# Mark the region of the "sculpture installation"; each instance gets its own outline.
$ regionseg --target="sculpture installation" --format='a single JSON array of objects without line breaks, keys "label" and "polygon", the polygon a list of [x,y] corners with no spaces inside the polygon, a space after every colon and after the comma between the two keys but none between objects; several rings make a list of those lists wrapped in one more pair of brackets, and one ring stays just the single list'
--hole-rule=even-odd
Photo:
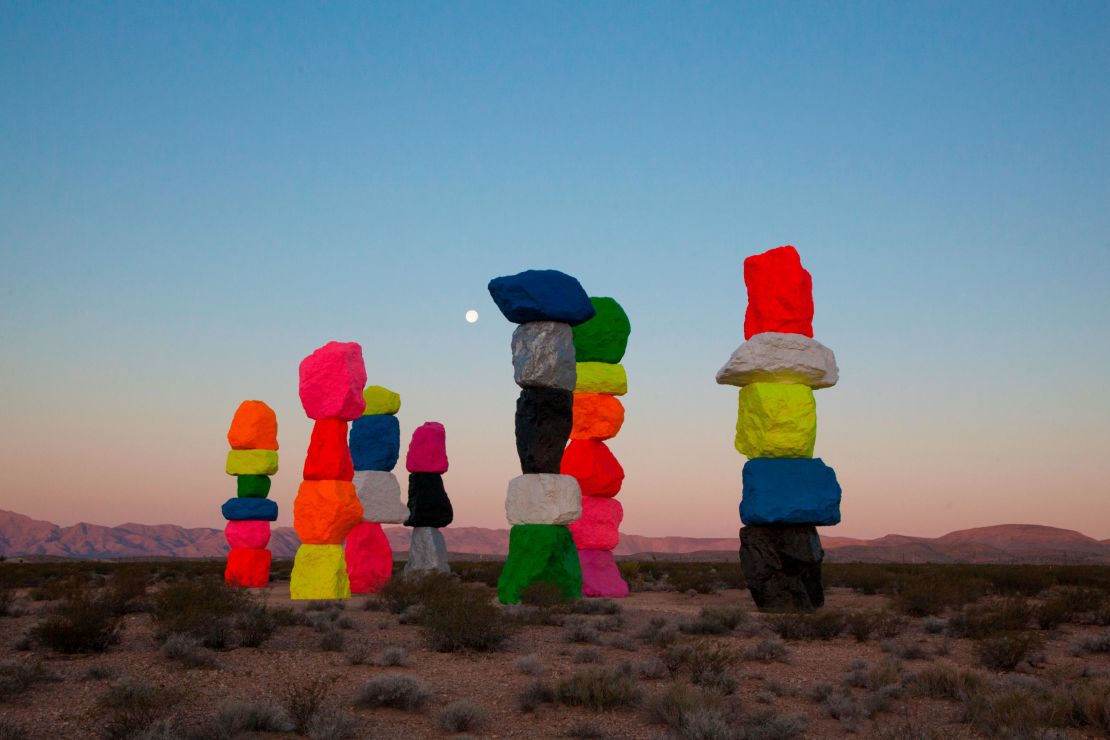
[{"label": "sculpture installation", "polygon": [[453,509],[445,489],[442,476],[448,469],[445,428],[439,422],[426,422],[414,431],[406,458],[406,468],[409,472],[408,503],[408,515],[403,525],[413,528],[409,557],[404,570],[406,575],[423,573],[433,571],[446,573],[450,571],[445,541],[439,529],[453,522]]},{"label": "sculpture installation", "polygon": [[344,553],[343,542],[350,530],[362,521],[363,513],[353,482],[354,470],[348,443],[347,422],[360,418],[365,408],[363,390],[367,380],[360,344],[330,342],[312,353],[301,362],[299,370],[299,395],[307,416],[315,421],[304,466],[303,480],[294,502],[294,527],[302,543],[297,550],[290,581],[291,599],[326,599],[349,598],[351,594]]},{"label": "sculpture installation", "polygon": [[517,401],[515,424],[516,444],[523,474],[509,482],[505,506],[507,519],[511,526],[508,557],[498,583],[498,599],[503,603],[519,603],[525,588],[542,582],[556,586],[565,600],[582,597],[582,575],[577,551],[568,526],[581,515],[581,491],[575,477],[561,474],[562,459],[573,424],[573,394],[577,380],[573,327],[592,319],[596,310],[577,279],[556,270],[530,270],[518,274],[492,279],[488,287],[492,298],[506,319],[519,325],[512,337],[512,358],[515,381],[522,389]]},{"label": "sculpture installation", "polygon": [[225,536],[230,547],[224,577],[228,585],[258,588],[268,585],[271,565],[271,554],[267,547],[270,537],[270,522],[275,521],[278,514],[277,504],[268,498],[271,483],[270,476],[278,471],[277,421],[275,412],[261,400],[242,401],[236,412],[226,437],[231,447],[225,467],[227,473],[236,477],[237,495],[223,504],[222,512],[227,522]]},{"label": "sculpture installation", "polygon": [[820,571],[824,553],[815,527],[839,524],[841,491],[832,469],[813,456],[816,433],[816,410],[812,390],[834,386],[839,376],[833,352],[813,338],[812,280],[793,246],[784,246],[744,259],[744,276],[748,297],[744,328],[745,341],[716,375],[717,383],[740,387],[735,448],[749,459],[744,466],[740,514],[741,566],[754,600],[760,609],[811,611],[825,603]]},{"label": "sculpture installation", "polygon": [[401,401],[399,394],[381,386],[373,385],[363,391],[365,406],[363,414],[352,422],[349,443],[354,472],[353,481],[358,498],[363,510],[363,521],[353,527],[347,536],[344,555],[352,594],[378,593],[392,577],[393,551],[381,525],[385,523],[400,524],[409,514],[400,499],[400,487],[393,471],[399,456],[400,440],[399,425],[396,415],[400,411]]},{"label": "sculpture installation", "polygon": [[625,411],[619,397],[627,392],[626,372],[620,363],[625,353],[630,332],[630,323],[624,310],[614,299],[607,297],[590,297],[596,313],[594,317],[573,328],[577,378],[573,402],[573,422],[569,445],[563,455],[561,472],[577,479],[582,495],[582,514],[569,528],[579,552],[584,597],[626,597],[630,589],[621,576],[612,553],[619,542],[619,527],[623,517],[623,507],[616,497],[622,486],[624,471],[604,442],[618,434],[624,422]]}]

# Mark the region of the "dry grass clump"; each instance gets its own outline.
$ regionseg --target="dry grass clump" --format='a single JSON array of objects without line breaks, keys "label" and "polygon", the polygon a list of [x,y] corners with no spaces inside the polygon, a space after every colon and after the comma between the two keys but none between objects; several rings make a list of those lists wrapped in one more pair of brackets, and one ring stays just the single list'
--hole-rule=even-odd
[{"label": "dry grass clump", "polygon": [[734,692],[738,683],[732,673],[732,666],[736,663],[737,656],[733,650],[721,644],[707,640],[698,640],[679,643],[670,646],[662,653],[661,658],[672,675],[687,674],[693,684],[718,691],[723,694],[730,694]]},{"label": "dry grass clump", "polygon": [[208,730],[211,735],[223,737],[233,737],[248,732],[292,732],[296,727],[282,708],[273,705],[247,702],[233,702],[221,706],[212,725]]},{"label": "dry grass clump", "polygon": [[252,606],[252,599],[240,589],[228,588],[222,580],[212,577],[203,577],[190,580],[180,580],[167,585],[155,593],[153,601],[153,616],[161,634],[181,633],[195,637],[206,647],[213,649],[224,649],[233,643],[235,636],[235,617]]},{"label": "dry grass clump", "polygon": [[494,604],[488,591],[485,587],[452,582],[452,585],[425,594],[423,598],[424,613],[421,622],[426,640],[431,648],[440,652],[453,652],[461,650],[494,651],[503,648],[511,633],[511,626]]},{"label": "dry grass clump", "polygon": [[725,606],[712,606],[701,609],[697,619],[680,623],[678,629],[687,634],[710,635],[722,635],[730,633],[748,620],[748,613],[739,607]]},{"label": "dry grass clump", "polygon": [[315,717],[322,712],[330,690],[328,683],[322,678],[317,677],[311,680],[295,681],[288,686],[282,695],[282,705],[293,725],[295,732],[306,735],[310,724]]},{"label": "dry grass clump", "polygon": [[385,707],[411,711],[421,709],[431,696],[431,692],[423,682],[411,676],[400,674],[384,674],[375,677],[366,682],[359,691],[354,700],[356,706],[367,708]]},{"label": "dry grass clump", "polygon": [[86,585],[66,593],[63,599],[52,608],[46,618],[31,629],[30,638],[40,644],[61,653],[103,652],[119,641],[119,613],[114,602],[108,595],[95,593]]},{"label": "dry grass clump", "polygon": [[846,616],[846,629],[859,642],[865,642],[873,636],[883,639],[888,639],[898,636],[904,629],[907,623],[905,617],[887,610],[853,612]]},{"label": "dry grass clump", "polygon": [[835,610],[825,610],[810,614],[789,613],[769,615],[766,619],[767,625],[782,638],[790,640],[830,640],[840,635],[847,626],[847,617],[842,613]]},{"label": "dry grass clump", "polygon": [[678,633],[677,627],[669,622],[665,617],[657,616],[651,618],[635,636],[645,643],[658,647],[664,647],[672,643],[677,639]]},{"label": "dry grass clump", "polygon": [[638,704],[642,696],[642,691],[635,680],[630,664],[623,664],[615,668],[589,669],[577,672],[559,681],[555,688],[555,697],[558,702],[571,706],[581,706],[597,711],[625,708],[630,708]]},{"label": "dry grass clump", "polygon": [[1012,671],[1021,663],[1029,658],[1032,650],[1040,645],[1040,641],[1036,634],[1026,632],[1013,632],[984,638],[977,643],[974,650],[982,665],[992,670],[1001,671]]},{"label": "dry grass clump", "polygon": [[544,667],[542,662],[538,656],[534,654],[530,654],[521,657],[516,660],[514,664],[517,671],[525,675],[536,676],[540,675],[544,672]]},{"label": "dry grass clump", "polygon": [[394,614],[400,614],[410,607],[421,604],[425,601],[428,594],[444,588],[453,588],[459,582],[449,574],[431,572],[426,574],[405,576],[391,579],[383,588],[378,597],[382,605],[390,612]]},{"label": "dry grass clump", "polygon": [[555,691],[551,686],[541,681],[537,680],[530,684],[518,695],[517,699],[518,707],[522,712],[529,713],[533,712],[542,705],[547,704],[554,703],[556,699]]},{"label": "dry grass clump", "polygon": [[49,671],[39,660],[7,660],[0,663],[0,704],[28,691],[38,683],[61,680]]},{"label": "dry grass clump", "polygon": [[741,658],[746,661],[757,661],[766,663],[775,662],[788,662],[790,653],[782,639],[776,637],[772,638],[766,638],[744,648],[741,653]]},{"label": "dry grass clump", "polygon": [[126,678],[111,685],[100,697],[97,702],[98,711],[105,717],[103,736],[109,740],[125,740],[152,733],[157,724],[162,724],[163,731],[171,726],[164,720],[176,703],[177,694],[141,679]]},{"label": "dry grass clump", "polygon": [[1005,632],[1013,632],[1026,629],[1033,614],[1030,604],[1023,598],[1010,598],[997,602],[983,605],[967,606],[948,620],[948,631],[952,636],[978,639]]},{"label": "dry grass clump", "polygon": [[446,705],[437,716],[437,723],[441,729],[451,733],[462,733],[478,729],[486,722],[488,714],[482,707],[470,701],[464,700],[457,700]]},{"label": "dry grass clump", "polygon": [[162,655],[169,660],[175,661],[188,668],[213,668],[218,664],[214,656],[208,651],[204,649],[199,640],[187,634],[172,634],[167,637],[161,648]]},{"label": "dry grass clump", "polygon": [[588,644],[595,644],[600,642],[600,636],[597,629],[594,624],[583,618],[580,617],[572,619],[566,621],[566,640],[571,643]]},{"label": "dry grass clump", "polygon": [[1075,656],[1110,653],[1110,633],[1100,635],[1084,637],[1074,643],[1070,649],[1071,654]]}]

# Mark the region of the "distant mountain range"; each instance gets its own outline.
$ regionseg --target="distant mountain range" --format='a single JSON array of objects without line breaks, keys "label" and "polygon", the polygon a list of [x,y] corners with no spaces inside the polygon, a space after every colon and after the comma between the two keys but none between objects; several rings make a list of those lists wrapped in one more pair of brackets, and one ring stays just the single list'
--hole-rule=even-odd
[{"label": "distant mountain range", "polygon": [[[830,536],[821,538],[829,560],[835,562],[988,563],[1110,564],[1110,540],[1100,541],[1072,530],[1029,524],[1007,524],[952,532],[937,538],[891,535],[869,540]],[[64,527],[0,509],[0,555],[10,557],[115,559],[122,558],[220,558],[228,551],[222,529],[127,523],[113,527],[83,523]],[[731,559],[737,556],[738,538],[653,537],[622,533],[616,555],[687,559]],[[509,530],[451,526],[443,530],[451,553],[489,558],[506,555]],[[277,558],[292,558],[299,540],[291,527],[274,528],[269,548]],[[395,552],[408,552],[409,530],[403,527],[384,528]]]}]

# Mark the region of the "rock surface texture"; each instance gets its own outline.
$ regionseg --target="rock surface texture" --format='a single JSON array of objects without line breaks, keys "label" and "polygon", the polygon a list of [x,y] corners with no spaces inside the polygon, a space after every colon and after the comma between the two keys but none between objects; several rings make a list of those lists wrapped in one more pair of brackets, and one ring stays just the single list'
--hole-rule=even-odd
[{"label": "rock surface texture", "polygon": [[605,394],[617,396],[627,394],[627,379],[624,367],[619,364],[610,364],[595,362],[578,362],[576,366],[577,379],[575,387],[575,393]]},{"label": "rock surface texture", "polygon": [[363,513],[352,482],[335,480],[306,480],[301,483],[294,502],[294,528],[303,544],[341,544],[352,527],[361,522]]},{"label": "rock surface texture", "polygon": [[579,518],[582,510],[580,489],[577,482],[573,477],[555,474],[526,474],[510,480],[505,506],[507,519],[510,525],[525,524],[556,524],[567,525]]},{"label": "rock surface texture", "polygon": [[816,409],[812,390],[806,386],[795,384],[757,383],[740,388],[735,444],[736,450],[750,458],[775,457],[812,457],[816,438]]},{"label": "rock surface texture", "polygon": [[400,447],[400,428],[398,418],[390,415],[365,415],[352,422],[349,441],[350,451],[354,470],[392,471],[395,467],[399,457]]},{"label": "rock surface texture", "polygon": [[557,388],[524,388],[518,396],[515,419],[515,440],[522,471],[526,473],[559,473],[564,450],[573,422],[573,401],[574,395],[571,391]]},{"label": "rock surface texture", "polygon": [[248,588],[262,588],[268,586],[271,566],[271,553],[268,549],[258,548],[241,547],[233,549],[229,552],[224,575],[225,582],[229,585]]},{"label": "rock surface texture", "polygon": [[741,345],[718,372],[716,378],[718,384],[738,386],[744,386],[756,383],[793,383],[802,384],[814,389],[826,388],[835,385],[838,379],[838,369],[833,352],[818,341],[800,334],[789,334],[768,332],[755,335]]},{"label": "rock surface texture", "polygon": [[583,596],[590,598],[622,598],[627,596],[629,592],[629,586],[623,579],[614,558],[613,553],[609,550],[598,550],[580,549],[579,553],[582,575],[582,586]]},{"label": "rock surface texture", "polygon": [[350,598],[351,593],[346,567],[344,548],[337,544],[302,544],[297,550],[290,579],[290,598],[294,600],[324,600]]},{"label": "rock surface texture", "polygon": [[276,451],[263,449],[251,449],[247,450],[230,450],[227,457],[225,468],[226,474],[235,476],[244,475],[274,475],[278,470],[278,455]]},{"label": "rock surface texture", "polygon": [[571,440],[594,440],[603,441],[615,437],[623,425],[625,417],[624,407],[620,399],[612,395],[589,393],[574,393],[573,398],[573,421],[570,436]]},{"label": "rock surface texture", "polygon": [[453,509],[445,489],[442,476],[436,473],[411,473],[409,477],[408,498],[407,506],[408,514],[403,525],[410,527],[447,527],[453,520]]},{"label": "rock surface texture", "polygon": [[227,500],[221,507],[222,514],[227,521],[256,521],[271,522],[276,520],[278,515],[278,505],[270,499],[252,498],[243,498],[236,497]]},{"label": "rock surface texture", "polygon": [[303,470],[303,480],[333,480],[348,481],[352,480],[354,471],[351,454],[348,445],[348,435],[347,422],[337,419],[322,419],[315,422],[313,428]]},{"label": "rock surface texture", "polygon": [[266,404],[258,400],[248,400],[242,402],[236,411],[227,435],[229,444],[235,450],[263,449],[268,450],[278,450],[276,413]]},{"label": "rock surface texture", "polygon": [[392,549],[380,524],[364,521],[352,528],[347,537],[344,556],[351,594],[367,594],[379,592],[389,581],[392,573],[393,561]]},{"label": "rock surface texture", "polygon": [[512,338],[512,359],[514,370],[514,381],[523,388],[553,388],[573,391],[576,382],[575,349],[571,327],[565,323],[550,321],[537,321],[521,324],[514,332]]},{"label": "rock surface texture", "polygon": [[742,570],[756,605],[762,610],[786,610],[811,611],[823,605],[824,599],[821,575],[821,563],[825,554],[814,526],[742,527],[740,531],[740,557]]},{"label": "rock surface texture", "polygon": [[438,527],[414,527],[412,534],[409,557],[405,565],[404,572],[407,575],[432,571],[444,573],[449,573],[450,569],[445,540]]},{"label": "rock surface texture", "polygon": [[576,478],[584,496],[615,496],[620,491],[624,477],[623,468],[604,442],[593,440],[574,440],[567,447],[564,453],[560,473]]},{"label": "rock surface texture", "polygon": [[577,548],[581,550],[614,550],[619,543],[619,527],[623,519],[623,506],[617,499],[595,496],[582,496],[581,516],[569,526]]}]

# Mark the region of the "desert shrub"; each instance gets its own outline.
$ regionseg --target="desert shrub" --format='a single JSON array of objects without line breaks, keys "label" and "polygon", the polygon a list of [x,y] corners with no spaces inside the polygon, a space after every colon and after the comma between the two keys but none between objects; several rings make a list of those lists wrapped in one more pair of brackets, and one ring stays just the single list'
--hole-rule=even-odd
[{"label": "desert shrub", "polygon": [[1010,598],[994,604],[967,606],[949,619],[948,630],[954,636],[976,639],[1003,632],[1024,630],[1029,622],[1033,612],[1024,598]]},{"label": "desert shrub", "polygon": [[144,610],[150,606],[144,602],[150,580],[150,573],[147,567],[139,564],[121,564],[109,580],[107,598],[109,598],[117,612],[121,614]]},{"label": "desert shrub", "polygon": [[573,662],[579,664],[594,663],[598,663],[602,662],[603,658],[601,651],[593,647],[586,647],[581,649],[574,655]]},{"label": "desert shrub", "polygon": [[676,626],[672,624],[664,617],[652,617],[646,625],[636,634],[637,638],[650,645],[664,647],[674,642],[677,637],[678,630]]},{"label": "desert shrub", "polygon": [[587,720],[577,720],[570,725],[563,734],[564,737],[573,738],[577,738],[581,740],[603,740],[609,736],[603,729],[594,723]]},{"label": "desert shrub", "polygon": [[291,721],[296,732],[300,734],[306,734],[309,726],[314,717],[322,711],[329,693],[329,685],[321,678],[297,680],[288,685],[282,696],[282,705]]},{"label": "desert shrub", "polygon": [[502,608],[502,614],[506,620],[515,625],[544,626],[560,626],[565,622],[566,618],[564,611],[560,609],[553,609],[522,605],[509,605]]},{"label": "desert shrub", "polygon": [[482,707],[470,701],[464,700],[458,700],[450,703],[441,710],[437,716],[437,723],[443,730],[453,733],[460,733],[467,732],[477,729],[485,723],[488,715]]},{"label": "desert shrub", "polygon": [[4,587],[0,587],[0,617],[15,615],[15,608],[16,594],[14,589]]},{"label": "desert shrub", "polygon": [[177,662],[188,668],[209,668],[217,666],[217,662],[212,654],[204,649],[198,639],[186,634],[172,634],[167,637],[161,648],[162,655],[166,658]]},{"label": "desert shrub", "polygon": [[963,701],[983,691],[988,684],[987,676],[977,671],[962,668],[948,663],[939,665],[929,666],[908,675],[903,680],[903,685],[916,695],[937,699]]},{"label": "desert shrub", "polygon": [[319,641],[319,649],[325,652],[337,652],[342,651],[345,644],[345,637],[341,631],[337,629],[331,629],[324,632]]},{"label": "desert shrub", "polygon": [[581,618],[570,619],[566,623],[566,640],[571,643],[590,644],[594,644],[600,642],[600,637],[595,626],[586,620]]},{"label": "desert shrub", "polygon": [[1075,642],[1071,647],[1070,652],[1075,656],[1102,653],[1110,653],[1110,633],[1105,633],[1100,635],[1083,637]]},{"label": "desert shrub", "polygon": [[252,604],[235,617],[234,625],[238,636],[238,644],[243,647],[253,648],[261,646],[271,637],[278,627],[278,618],[262,604]]},{"label": "desert shrub", "polygon": [[1015,685],[997,685],[968,697],[962,708],[962,720],[983,734],[1007,737],[1034,737],[1042,723],[1042,707],[1038,705],[1038,695],[1028,687]]},{"label": "desert shrub", "polygon": [[655,655],[637,663],[636,667],[638,675],[642,678],[651,680],[664,678],[670,676],[670,671],[665,662]]},{"label": "desert shrub", "polygon": [[104,736],[110,740],[123,740],[137,737],[142,733],[150,733],[153,727],[166,716],[176,703],[177,695],[170,690],[161,688],[141,679],[127,678],[113,684],[98,698],[97,709],[105,717]]},{"label": "desert shrub", "polygon": [[199,639],[206,648],[222,649],[230,645],[233,635],[232,617],[250,605],[249,597],[240,589],[228,588],[221,579],[205,577],[169,583],[154,595],[153,616],[162,634],[175,633],[189,634]]},{"label": "desert shrub", "polygon": [[798,614],[792,613],[770,615],[766,620],[767,625],[782,638],[796,640],[830,640],[842,633],[847,625],[845,614],[834,610],[827,610],[811,614]]},{"label": "desert shrub", "polygon": [[881,565],[877,565],[858,563],[850,564],[826,564],[823,569],[823,577],[828,585],[833,586],[846,587],[864,594],[888,593],[894,585],[895,576]]},{"label": "desert shrub", "polygon": [[894,637],[902,632],[906,624],[905,618],[890,611],[881,610],[879,611],[861,611],[848,614],[845,619],[846,627],[849,633],[859,642],[865,642],[873,635],[882,638]]},{"label": "desert shrub", "polygon": [[432,649],[442,652],[451,652],[462,650],[492,651],[501,649],[510,635],[510,625],[490,599],[488,592],[482,587],[462,584],[452,581],[450,585],[424,595],[423,602],[425,612],[422,622],[425,638]]},{"label": "desert shrub", "polygon": [[757,661],[766,663],[775,662],[789,662],[789,650],[783,641],[778,638],[765,638],[754,644],[745,647],[741,654],[742,659],[749,661]]},{"label": "desert shrub", "polygon": [[[806,693],[807,697],[813,702],[818,704],[823,703],[828,696],[832,693],[834,689],[832,685],[826,682],[819,681],[810,686]],[[856,685],[854,683],[849,685]]]},{"label": "desert shrub", "polygon": [[281,708],[273,705],[243,702],[232,702],[222,705],[219,709],[210,734],[231,737],[247,732],[289,732],[295,729],[293,723]]},{"label": "desert shrub", "polygon": [[68,595],[52,608],[46,619],[31,629],[30,635],[32,639],[45,646],[62,653],[102,652],[111,645],[118,642],[119,616],[111,600],[86,588],[79,588]]},{"label": "desert shrub", "polygon": [[0,663],[0,703],[4,702],[31,689],[35,685],[43,682],[59,680],[58,677],[49,672],[40,661],[24,660],[7,660]]},{"label": "desert shrub", "polygon": [[453,560],[450,564],[452,573],[462,581],[468,583],[479,583],[492,588],[496,587],[500,576],[503,564],[498,561],[467,561],[457,562]]},{"label": "desert shrub", "polygon": [[406,650],[400,646],[387,646],[381,650],[375,660],[375,665],[386,667],[407,667],[412,663]]},{"label": "desert shrub", "polygon": [[88,680],[103,680],[115,678],[117,674],[115,669],[109,665],[101,664],[96,664],[89,667],[84,674],[84,678]]},{"label": "desert shrub", "polygon": [[686,673],[695,685],[716,689],[722,693],[729,694],[735,690],[737,683],[731,672],[731,667],[736,661],[736,655],[730,648],[717,643],[703,640],[673,644],[663,652],[662,658],[669,671],[673,674]]},{"label": "desert shrub", "polygon": [[912,616],[929,616],[938,614],[948,608],[958,608],[979,598],[987,589],[988,584],[980,579],[974,578],[953,578],[950,573],[936,573],[927,575],[903,577],[897,580],[894,587],[895,593],[893,605],[897,610]]},{"label": "desert shrub", "polygon": [[662,725],[676,729],[684,726],[692,713],[721,706],[721,696],[681,683],[672,683],[665,690],[647,698],[644,705],[646,718],[650,723]]},{"label": "desert shrub", "polygon": [[922,623],[922,627],[925,632],[929,634],[941,634],[946,630],[948,622],[944,619],[936,617],[926,617]]},{"label": "desert shrub", "polygon": [[616,632],[621,630],[625,624],[625,620],[622,614],[609,614],[594,620],[594,625],[599,632]]},{"label": "desert shrub", "polygon": [[924,644],[907,640],[884,640],[880,646],[882,651],[903,660],[924,660],[929,658],[928,652]]},{"label": "desert shrub", "polygon": [[356,705],[365,708],[385,707],[412,711],[420,709],[432,695],[423,682],[411,676],[400,674],[384,674],[375,677],[366,682],[359,691],[354,701]]},{"label": "desert shrub", "polygon": [[27,740],[30,736],[19,723],[12,719],[8,718],[0,718],[0,740]]},{"label": "desert shrub", "polygon": [[528,713],[533,712],[540,706],[544,704],[554,703],[555,699],[555,692],[548,684],[538,680],[530,684],[517,697],[518,708],[523,712]]},{"label": "desert shrub", "polygon": [[357,726],[353,719],[338,709],[332,708],[325,708],[313,715],[306,728],[306,733],[310,740],[341,740],[356,735]]},{"label": "desert shrub", "polygon": [[949,736],[943,731],[925,726],[913,721],[905,721],[892,724],[887,724],[879,728],[877,736],[880,740],[944,740]]},{"label": "desert shrub", "polygon": [[530,654],[521,657],[516,660],[514,664],[517,671],[525,675],[537,676],[543,673],[544,669],[542,662],[536,654]]},{"label": "desert shrub", "polygon": [[623,635],[615,635],[608,640],[607,645],[613,648],[633,652],[637,651],[637,646],[629,636]]},{"label": "desert shrub", "polygon": [[982,665],[992,670],[1010,671],[1027,658],[1031,649],[1039,645],[1039,641],[1033,633],[1023,632],[1014,632],[983,638],[975,645],[975,652]]},{"label": "desert shrub", "polygon": [[421,575],[413,575],[391,579],[380,592],[379,598],[387,610],[395,614],[400,614],[410,607],[418,605],[424,602],[428,594],[444,589],[453,589],[458,584],[457,580],[448,574],[433,572]]},{"label": "desert shrub", "polygon": [[564,605],[564,611],[574,614],[589,615],[613,615],[620,614],[622,610],[621,606],[615,601],[608,599],[580,599],[571,601]]},{"label": "desert shrub", "polygon": [[864,696],[862,703],[862,708],[864,715],[868,718],[872,718],[876,715],[890,710],[894,700],[900,696],[901,690],[899,686],[895,684],[889,684],[879,688]]},{"label": "desert shrub", "polygon": [[555,697],[560,703],[572,706],[582,706],[597,711],[634,707],[640,700],[642,693],[634,678],[630,664],[624,664],[616,668],[588,669],[573,674],[559,681],[555,690]]},{"label": "desert shrub", "polygon": [[748,615],[742,608],[727,606],[712,606],[701,609],[698,619],[681,623],[678,628],[682,631],[689,634],[712,635],[722,635],[733,631],[748,619]]},{"label": "desert shrub", "polygon": [[549,608],[558,606],[567,600],[559,586],[553,583],[543,582],[537,582],[526,587],[521,594],[521,603],[530,606]]}]

